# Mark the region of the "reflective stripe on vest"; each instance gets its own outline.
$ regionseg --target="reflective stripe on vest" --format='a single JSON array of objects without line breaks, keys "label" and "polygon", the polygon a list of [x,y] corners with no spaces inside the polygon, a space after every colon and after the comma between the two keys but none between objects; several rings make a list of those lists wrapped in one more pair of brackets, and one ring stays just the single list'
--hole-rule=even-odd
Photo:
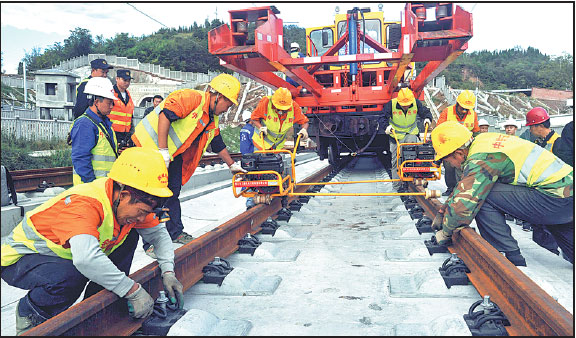
[{"label": "reflective stripe on vest", "polygon": [[114,94],[116,98],[114,101],[114,105],[108,117],[112,123],[112,129],[116,132],[129,132],[130,130],[132,118],[134,110],[134,104],[131,96],[126,89],[126,93],[128,97],[128,102],[126,106],[120,98],[122,96],[114,90]]},{"label": "reflective stripe on vest", "polygon": [[267,127],[267,134],[263,139],[260,132],[255,129],[255,132],[252,137],[254,145],[260,150],[273,148],[276,149],[282,149],[286,140],[287,133],[294,123],[294,109],[292,104],[283,123],[280,126],[280,119],[278,114],[273,107],[271,96],[267,96],[268,100],[267,112],[262,125]]},{"label": "reflective stripe on vest", "polygon": [[124,230],[124,237],[114,244],[111,244],[117,240],[114,236],[114,215],[112,209],[111,202],[106,192],[106,185],[109,178],[102,178],[92,182],[75,186],[59,194],[31,211],[27,212],[24,218],[10,234],[7,238],[6,243],[2,245],[1,254],[1,266],[7,266],[13,264],[26,254],[32,254],[37,253],[50,256],[57,256],[66,259],[72,259],[71,250],[53,242],[45,237],[37,231],[35,226],[31,219],[32,216],[49,208],[58,202],[62,199],[72,195],[80,195],[94,198],[100,202],[103,208],[104,214],[104,218],[101,224],[98,228],[100,248],[108,255],[121,245],[125,239],[129,229]]},{"label": "reflective stripe on vest", "polygon": [[515,168],[515,178],[512,184],[533,187],[541,186],[559,181],[573,171],[572,167],[566,164],[549,151],[533,143],[514,136],[496,133],[483,133],[476,136],[470,147],[468,156],[478,153],[493,153],[498,152],[506,154],[514,164]]},{"label": "reflective stripe on vest", "polygon": [[[84,114],[76,119],[74,123],[82,118],[86,118],[96,126],[98,133],[98,139],[96,145],[91,150],[92,155],[91,160],[92,168],[96,179],[106,177],[116,159],[117,159],[115,149],[112,149],[107,137],[102,130],[97,124],[85,115]],[[73,184],[76,185],[83,183],[81,178],[73,167]],[[116,147],[118,143],[114,131],[111,136]]]},{"label": "reflective stripe on vest", "polygon": [[416,119],[417,115],[417,108],[416,103],[412,104],[408,109],[405,115],[402,109],[397,109],[397,98],[392,99],[392,119],[390,119],[390,123],[395,130],[396,134],[403,138],[407,134],[417,135],[419,131],[417,127]]},{"label": "reflective stripe on vest", "polygon": [[455,110],[455,105],[451,105],[453,106],[448,107],[447,117],[446,120],[449,121],[454,121],[458,122],[463,125],[469,130],[471,131],[474,129],[476,117],[476,112],[472,109],[469,110],[464,119],[464,120],[460,121],[457,114]]},{"label": "reflective stripe on vest", "polygon": [[[205,125],[201,118],[204,114],[203,107],[206,101],[206,97],[207,93],[199,91],[195,91],[201,94],[202,99],[198,107],[184,118],[170,123],[167,140],[169,153],[172,160],[174,155],[194,131],[199,123],[203,126]],[[164,107],[165,101],[162,101],[158,106],[136,125],[134,134],[141,146],[158,148],[158,126],[159,114]],[[217,116],[214,121],[218,124]],[[180,89],[183,90],[192,90],[190,89]]]}]

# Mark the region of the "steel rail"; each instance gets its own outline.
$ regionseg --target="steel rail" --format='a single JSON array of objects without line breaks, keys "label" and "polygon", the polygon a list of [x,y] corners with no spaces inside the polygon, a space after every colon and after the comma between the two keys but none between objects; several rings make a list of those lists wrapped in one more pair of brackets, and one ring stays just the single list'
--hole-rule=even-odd
[{"label": "steel rail", "polygon": [[[175,250],[175,272],[186,291],[190,287],[203,278],[202,268],[216,257],[227,257],[238,249],[238,241],[248,233],[255,234],[260,231],[260,224],[281,209],[281,199],[275,198],[270,205],[258,205],[224,223],[189,243]],[[117,336],[132,335],[142,324],[143,320],[135,320],[129,317],[125,301],[110,291],[103,290],[83,301],[74,305],[65,311],[28,331],[24,335],[30,336],[49,335],[110,335]],[[156,261],[129,275],[132,279],[139,283],[152,295],[157,295],[162,286],[159,267]],[[332,166],[328,166],[317,171],[304,181],[318,181],[330,173]],[[295,189],[299,192],[306,191],[307,187],[303,186]],[[288,202],[298,198],[290,197]]]},{"label": "steel rail", "polygon": [[[447,249],[452,253],[456,253],[471,271],[468,275],[470,281],[475,287],[481,296],[489,295],[491,300],[497,304],[509,320],[511,325],[505,327],[509,335],[518,336],[530,336],[534,335],[553,336],[574,336],[574,316],[569,312],[493,247],[471,228],[467,227],[453,233],[452,244]],[[427,199],[417,196],[417,200],[429,217],[433,219],[442,204],[436,199]],[[411,190],[416,192],[423,191],[421,187],[410,186]]]},{"label": "steel rail", "polygon": [[[73,185],[73,179],[72,177],[73,169],[70,165],[66,167],[61,167],[37,169],[15,170],[10,172],[12,176],[16,192],[27,192],[34,191],[44,182],[51,183],[56,187],[64,187]],[[203,167],[207,165],[214,165],[223,162],[218,155],[208,155],[201,158],[199,166]],[[230,153],[233,160],[237,161],[241,159],[241,153]]]}]

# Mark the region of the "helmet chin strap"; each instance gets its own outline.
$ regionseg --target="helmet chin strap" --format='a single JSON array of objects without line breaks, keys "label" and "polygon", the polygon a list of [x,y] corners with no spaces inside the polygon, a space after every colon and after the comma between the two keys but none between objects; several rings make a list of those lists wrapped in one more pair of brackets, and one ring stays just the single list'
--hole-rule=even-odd
[{"label": "helmet chin strap", "polygon": [[218,104],[220,93],[217,93],[217,95],[214,103],[214,107],[213,109],[210,105],[209,108],[209,116],[212,117],[214,115],[217,104]]},{"label": "helmet chin strap", "polygon": [[116,218],[117,213],[117,209],[120,201],[120,197],[121,193],[124,189],[125,185],[117,182],[120,187],[120,189],[118,193],[118,196],[113,203],[113,212]]}]

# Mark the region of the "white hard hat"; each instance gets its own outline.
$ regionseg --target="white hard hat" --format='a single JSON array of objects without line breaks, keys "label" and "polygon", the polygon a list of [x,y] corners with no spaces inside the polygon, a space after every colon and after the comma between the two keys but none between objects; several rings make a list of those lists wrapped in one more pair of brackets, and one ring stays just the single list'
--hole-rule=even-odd
[{"label": "white hard hat", "polygon": [[478,124],[479,126],[486,125],[490,126],[490,125],[487,120],[486,120],[482,118],[482,119],[479,120]]},{"label": "white hard hat", "polygon": [[251,115],[251,111],[246,109],[246,110],[243,111],[242,116],[242,121],[244,121],[248,119],[250,119]]},{"label": "white hard hat", "polygon": [[292,42],[290,46],[292,48],[300,48],[299,44],[296,42]]},{"label": "white hard hat", "polygon": [[96,77],[89,79],[85,87],[84,93],[91,94],[96,96],[100,96],[106,98],[112,99],[112,100],[116,99],[111,81],[107,78],[101,77]]},{"label": "white hard hat", "polygon": [[509,125],[514,126],[519,129],[520,127],[519,123],[510,117],[508,117],[510,118],[502,123],[502,127],[505,127]]}]

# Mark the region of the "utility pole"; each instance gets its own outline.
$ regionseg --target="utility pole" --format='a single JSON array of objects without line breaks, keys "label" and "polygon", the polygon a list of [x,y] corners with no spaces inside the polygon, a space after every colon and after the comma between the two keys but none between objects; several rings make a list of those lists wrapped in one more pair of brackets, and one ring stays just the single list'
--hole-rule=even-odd
[{"label": "utility pole", "polygon": [[27,102],[27,89],[26,72],[26,61],[23,61],[23,79],[24,97],[24,107],[26,110]]}]

